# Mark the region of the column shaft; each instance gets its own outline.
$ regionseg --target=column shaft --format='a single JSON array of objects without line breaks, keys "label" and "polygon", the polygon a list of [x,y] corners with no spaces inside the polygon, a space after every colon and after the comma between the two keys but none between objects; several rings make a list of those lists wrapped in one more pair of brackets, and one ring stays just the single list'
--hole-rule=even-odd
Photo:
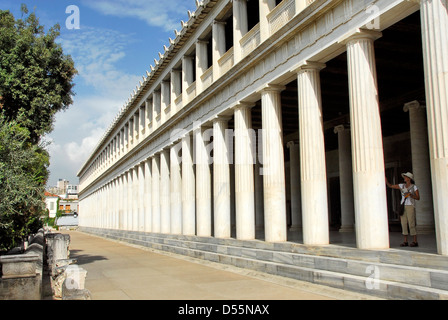
[{"label": "column shaft", "polygon": [[152,159],[152,232],[156,233],[160,233],[161,229],[160,202],[160,154],[155,154]]},{"label": "column shaft", "polygon": [[329,243],[328,210],[327,187],[325,152],[320,81],[320,71],[325,65],[311,62],[307,62],[298,68],[299,128],[300,152],[301,178],[302,219],[303,229],[303,236],[304,244],[317,245],[324,245]]},{"label": "column shaft", "polygon": [[[385,185],[385,172],[381,125],[375,59],[373,41],[381,35],[376,32],[359,30],[347,40],[348,71],[349,75],[350,107],[350,118],[352,138],[352,146],[354,189],[354,198],[356,229],[357,247],[364,249],[382,249],[389,248],[389,238],[387,205]],[[374,207],[368,199],[375,199]]]},{"label": "column shaft", "polygon": [[170,157],[169,150],[163,150],[160,154],[160,209],[161,229],[161,233],[169,234],[171,230],[171,224],[170,217],[171,219],[170,208],[170,170],[169,172],[170,164]]},{"label": "column shaft", "polygon": [[237,239],[248,240],[255,238],[255,214],[254,191],[254,175],[253,171],[255,143],[254,131],[252,130],[251,113],[251,105],[240,104],[235,107],[234,113],[235,131],[235,200],[236,222],[236,235]]},{"label": "column shaft", "polygon": [[338,134],[338,144],[339,166],[339,174],[341,205],[341,223],[340,232],[354,232],[354,208],[353,185],[352,163],[351,150],[351,135],[350,130],[344,127],[344,124],[339,126],[335,127],[334,132]]},{"label": "column shaft", "polygon": [[448,255],[448,174],[448,54],[448,0],[421,0],[421,16],[423,47],[428,125],[429,146],[433,189],[434,215],[438,250],[439,254]]},{"label": "column shaft", "polygon": [[297,230],[302,228],[301,200],[300,195],[301,192],[300,187],[300,145],[292,141],[287,144],[290,154],[290,174],[291,196],[291,230]]},{"label": "column shaft", "polygon": [[196,217],[195,213],[196,209],[195,194],[195,176],[194,169],[192,144],[191,139],[191,135],[187,134],[182,140],[182,234],[187,235],[195,235],[196,225]]},{"label": "column shaft", "polygon": [[229,155],[227,145],[226,132],[228,119],[220,117],[215,119],[213,125],[213,145],[214,155],[213,159],[214,207],[214,236],[218,238],[228,238],[231,236],[230,213],[230,184]]},{"label": "column shaft", "polygon": [[152,181],[151,164],[152,160],[150,158],[145,161],[144,167],[145,165],[145,232],[152,232],[152,189],[151,191]]},{"label": "column shaft", "polygon": [[171,147],[170,152],[170,193],[171,209],[170,207],[171,215],[171,234],[182,234],[182,182],[180,166],[181,160],[179,156],[179,151],[182,146],[181,141]]},{"label": "column shaft", "polygon": [[197,216],[197,236],[211,236],[211,216],[212,212],[211,203],[211,178],[209,158],[206,141],[210,139],[206,137],[211,133],[206,130],[212,130],[206,127],[202,127],[195,130],[194,134],[195,136],[195,143],[196,179],[196,202],[197,206],[196,210]]},{"label": "column shaft", "polygon": [[280,93],[285,87],[269,86],[261,90],[262,110],[262,118],[263,166],[263,179],[264,201],[265,225],[265,239],[269,242],[287,241],[286,202],[285,177],[283,140],[281,105],[281,97]]}]

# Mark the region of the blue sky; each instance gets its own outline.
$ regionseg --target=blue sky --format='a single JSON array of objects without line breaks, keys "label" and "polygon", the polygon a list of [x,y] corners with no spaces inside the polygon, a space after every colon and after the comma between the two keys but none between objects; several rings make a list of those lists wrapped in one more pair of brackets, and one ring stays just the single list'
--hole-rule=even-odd
[{"label": "blue sky", "polygon": [[[0,9],[11,11],[17,19],[20,15],[21,3],[25,3],[30,11],[35,11],[42,25],[48,28],[58,23],[61,28],[61,35],[58,39],[66,54],[71,54],[79,73],[75,80],[75,92],[74,103],[68,110],[57,114],[53,132],[45,138],[52,143],[48,147],[51,157],[49,185],[55,185],[58,179],[67,179],[73,184],[79,183],[76,174],[108,127],[130,96],[131,92],[154,63],[154,59],[158,57],[158,52],[163,52],[163,45],[169,46],[169,38],[175,39],[174,29],[181,30],[181,20],[188,21],[188,10],[193,11],[197,8],[194,0],[35,0],[0,0]],[[73,26],[73,11],[65,12],[70,4],[79,8],[79,29],[67,28],[67,19]]]}]

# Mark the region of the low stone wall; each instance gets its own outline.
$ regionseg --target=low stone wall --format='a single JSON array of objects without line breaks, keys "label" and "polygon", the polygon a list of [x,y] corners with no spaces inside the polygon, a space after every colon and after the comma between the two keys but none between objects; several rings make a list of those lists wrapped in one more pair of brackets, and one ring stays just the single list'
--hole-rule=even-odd
[{"label": "low stone wall", "polygon": [[0,280],[0,300],[40,300],[42,297],[42,284],[43,274],[44,252],[45,241],[44,240],[44,231],[42,228],[37,234],[30,236],[27,242],[25,242],[23,248],[16,248],[11,250],[9,254],[0,257],[0,263],[2,267],[2,277]]},{"label": "low stone wall", "polygon": [[[87,271],[74,264],[77,261],[69,258],[69,253],[70,236],[66,234],[48,232],[47,234],[42,228],[38,233],[29,237],[28,241],[24,242],[23,247],[19,248],[15,248],[6,255],[0,257],[1,272],[0,287],[0,300],[38,300],[51,298],[51,299],[74,300],[91,300],[90,292],[84,288]],[[43,285],[46,281],[49,285]]]}]

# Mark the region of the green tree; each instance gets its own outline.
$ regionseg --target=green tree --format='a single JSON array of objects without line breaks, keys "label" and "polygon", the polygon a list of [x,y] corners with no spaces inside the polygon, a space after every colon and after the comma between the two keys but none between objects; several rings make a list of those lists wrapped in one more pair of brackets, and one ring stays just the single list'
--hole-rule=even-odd
[{"label": "green tree", "polygon": [[26,6],[22,4],[22,11],[23,19],[17,19],[8,11],[0,10],[0,105],[8,121],[16,120],[18,124],[28,129],[30,142],[37,143],[43,135],[53,130],[54,116],[57,112],[68,108],[73,102],[72,98],[74,94],[72,90],[74,86],[73,79],[77,73],[72,58],[64,54],[61,46],[55,42],[60,33],[60,28],[58,24],[49,29],[47,34],[34,13],[29,14]]},{"label": "green tree", "polygon": [[17,19],[8,11],[0,10],[0,251],[7,250],[20,244],[23,237],[35,232],[42,224],[41,217],[45,215],[45,187],[49,172],[49,155],[44,146],[40,144],[41,137],[53,129],[54,117],[57,112],[67,109],[72,103],[73,89],[74,85],[73,80],[77,72],[70,56],[64,54],[62,48],[56,41],[61,32],[58,24],[50,28],[47,34],[34,13],[28,14],[26,6],[22,5],[22,19]]},{"label": "green tree", "polygon": [[47,152],[41,146],[30,143],[28,130],[20,126],[14,121],[6,121],[4,116],[0,113],[0,228],[0,250],[7,250],[20,244],[21,239],[31,233],[35,233],[41,225],[40,218],[45,213],[45,203],[44,199],[45,183],[48,173],[49,157]]}]

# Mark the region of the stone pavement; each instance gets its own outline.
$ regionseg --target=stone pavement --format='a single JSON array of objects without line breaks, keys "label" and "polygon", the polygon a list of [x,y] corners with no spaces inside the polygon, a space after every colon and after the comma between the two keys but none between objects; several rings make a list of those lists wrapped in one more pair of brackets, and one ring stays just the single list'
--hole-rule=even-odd
[{"label": "stone pavement", "polygon": [[378,298],[285,278],[206,261],[132,245],[86,234],[78,231],[64,231],[71,235],[70,252],[70,257],[78,260],[77,264],[88,271],[85,287],[91,292],[93,300],[377,300]]}]

